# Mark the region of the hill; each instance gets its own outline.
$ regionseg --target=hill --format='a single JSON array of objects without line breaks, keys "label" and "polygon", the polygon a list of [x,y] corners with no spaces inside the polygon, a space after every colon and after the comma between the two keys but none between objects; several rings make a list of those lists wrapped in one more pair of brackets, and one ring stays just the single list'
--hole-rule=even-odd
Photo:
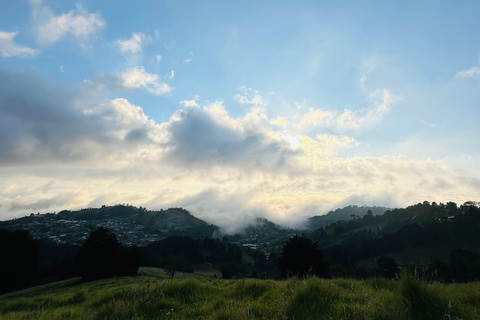
[{"label": "hill", "polygon": [[[374,268],[376,260],[382,256],[388,256],[397,260],[403,267],[413,266],[417,268],[428,267],[433,263],[437,265],[452,263],[452,253],[458,248],[469,250],[460,260],[471,254],[472,266],[477,264],[475,256],[480,254],[478,248],[480,244],[480,206],[473,202],[467,202],[459,207],[453,201],[446,204],[430,203],[426,201],[403,209],[388,210],[382,215],[374,216],[370,214],[348,221],[339,221],[316,230],[309,236],[317,241],[326,254],[326,258],[331,265],[341,265],[350,269],[350,273],[355,273],[355,269],[360,266]],[[362,274],[368,276],[373,274]]]},{"label": "hill", "polygon": [[315,230],[321,227],[324,227],[331,224],[341,220],[345,220],[346,221],[362,217],[368,213],[368,211],[371,211],[373,215],[380,215],[391,209],[386,207],[368,206],[364,206],[350,205],[343,208],[339,208],[324,215],[320,216],[315,216],[308,219],[307,226],[310,230]]},{"label": "hill", "polygon": [[16,219],[0,222],[0,229],[13,230],[23,229],[28,230],[35,239],[48,239],[57,243],[80,245],[85,241],[91,231],[99,227],[105,227],[111,230],[121,242],[127,245],[135,245],[144,246],[150,243],[175,235],[185,235],[196,237],[211,236],[218,228],[195,217],[186,210],[181,208],[170,208],[166,210],[153,211],[128,205],[116,205],[112,206],[103,206],[99,208],[88,208],[75,211],[64,210],[58,213],[36,214]]},{"label": "hill", "polygon": [[5,319],[188,319],[393,319],[397,320],[424,319],[438,320],[443,319],[471,320],[480,318],[480,304],[478,298],[480,291],[480,283],[447,285],[423,283],[410,276],[406,276],[398,281],[384,279],[354,280],[335,279],[331,280],[312,278],[302,281],[293,278],[286,281],[260,280],[249,279],[243,280],[210,280],[208,276],[194,275],[190,278],[166,280],[161,270],[141,270],[141,276],[108,279],[87,283],[64,282],[43,287],[30,289],[0,297],[0,318]]}]

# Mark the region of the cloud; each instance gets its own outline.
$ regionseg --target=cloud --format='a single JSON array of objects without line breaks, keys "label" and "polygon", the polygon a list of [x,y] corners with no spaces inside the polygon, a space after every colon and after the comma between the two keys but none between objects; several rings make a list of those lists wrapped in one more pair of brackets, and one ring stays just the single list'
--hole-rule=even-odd
[{"label": "cloud", "polygon": [[18,32],[10,32],[0,31],[0,56],[5,58],[12,57],[31,57],[37,55],[38,53],[37,51],[28,47],[19,45],[13,40],[18,34]]},{"label": "cloud", "polygon": [[45,82],[44,80],[26,73],[13,74],[0,68],[0,104],[0,163],[6,164],[15,163],[74,162],[88,161],[100,158],[116,157],[119,153],[111,150],[130,148],[132,143],[153,143],[150,135],[146,132],[141,140],[133,140],[144,132],[155,131],[155,125],[144,115],[142,110],[123,99],[103,100],[102,93],[95,85],[89,82],[76,86],[67,86]]},{"label": "cloud", "polygon": [[158,54],[157,56],[156,54],[156,60],[158,64],[162,59],[162,56]]},{"label": "cloud", "polygon": [[[296,128],[271,127],[271,121],[264,112],[253,107],[241,115],[232,116],[221,102],[208,103],[204,106],[177,110],[168,121],[157,123],[148,117],[141,107],[122,98],[106,99],[111,93],[96,82],[84,82],[78,85],[55,84],[28,73],[11,73],[0,66],[0,180],[0,215],[3,219],[37,211],[47,212],[85,207],[92,205],[124,203],[156,209],[172,205],[184,207],[201,218],[221,226],[226,232],[235,232],[254,217],[264,216],[276,222],[297,226],[309,216],[324,213],[350,200],[370,204],[384,204],[407,205],[425,200],[462,202],[477,197],[480,179],[476,173],[456,169],[440,160],[417,160],[402,156],[342,156],[342,151],[359,147],[362,143],[351,136],[321,133],[311,136],[291,130]],[[379,92],[373,107],[382,110],[387,99]],[[464,160],[475,169],[478,161],[476,157]]]},{"label": "cloud", "polygon": [[88,45],[88,41],[97,34],[98,30],[105,26],[105,23],[98,13],[90,13],[78,5],[77,9],[59,15],[55,15],[50,8],[40,6],[41,2],[37,0],[33,5],[34,18],[36,22],[37,39],[40,44],[45,46],[50,45],[56,42],[64,39],[70,36],[76,39],[80,45],[85,47]]},{"label": "cloud", "polygon": [[203,109],[191,108],[176,112],[168,126],[169,140],[167,158],[170,162],[189,167],[206,167],[214,165],[235,166],[241,166],[247,170],[280,170],[289,166],[288,160],[290,156],[296,153],[287,143],[269,135],[267,131],[255,122],[250,121],[256,115],[248,114],[242,118],[233,118],[229,117],[222,103],[216,101]]},{"label": "cloud", "polygon": [[46,210],[53,207],[60,207],[69,204],[72,199],[78,198],[78,194],[74,193],[62,193],[51,197],[45,198],[29,203],[13,202],[10,207],[10,211],[17,211],[21,210],[34,211],[39,211]]},{"label": "cloud", "polygon": [[159,80],[158,75],[154,74],[150,74],[145,71],[143,67],[135,67],[129,69],[120,75],[124,87],[130,89],[134,89],[143,88],[149,92],[155,95],[163,95],[171,92],[172,88],[167,84]]},{"label": "cloud", "polygon": [[83,114],[89,119],[97,120],[96,122],[101,124],[105,134],[116,141],[132,141],[136,143],[140,143],[161,142],[162,135],[157,133],[158,126],[146,116],[141,107],[131,104],[128,100],[121,98],[116,99],[103,103],[90,109],[83,110]]},{"label": "cloud", "polygon": [[[473,66],[472,68],[465,70],[457,72],[455,76],[456,79],[461,78],[469,78],[473,77],[480,76],[480,67],[476,66]],[[479,57],[478,63],[480,64],[480,59]]]},{"label": "cloud", "polygon": [[270,120],[270,124],[285,128],[287,127],[287,121],[285,117],[278,117]]},{"label": "cloud", "polygon": [[169,79],[173,79],[175,75],[175,71],[173,70],[171,70],[171,72],[169,76]]},{"label": "cloud", "polygon": [[359,80],[360,85],[362,85],[366,82],[367,78],[366,74],[363,74],[361,78]]},{"label": "cloud", "polygon": [[480,68],[476,66],[466,70],[461,71],[456,74],[455,78],[468,78],[478,76],[480,76]]},{"label": "cloud", "polygon": [[249,195],[240,195],[235,193],[223,192],[213,188],[209,188],[198,193],[178,200],[172,203],[168,204],[168,207],[178,207],[176,206],[188,207],[191,212],[195,212],[196,216],[207,221],[216,221],[216,225],[218,225],[224,233],[231,234],[242,231],[243,229],[252,224],[253,220],[257,217],[269,217],[269,212],[263,207],[258,207],[248,204],[250,199]]},{"label": "cloud", "polygon": [[384,116],[389,112],[392,105],[401,99],[394,95],[388,89],[379,89],[369,94],[369,100],[373,101],[373,106],[358,110],[345,109],[342,113],[326,110],[310,108],[307,113],[297,117],[300,126],[308,125],[334,129],[340,131],[352,131],[367,128],[381,121]]},{"label": "cloud", "polygon": [[265,100],[264,96],[258,91],[251,88],[245,87],[247,86],[243,86],[239,88],[238,87],[237,91],[242,91],[242,93],[241,94],[237,94],[233,97],[238,103],[243,104],[250,105],[253,107],[261,108],[265,108],[267,106],[267,102]]},{"label": "cloud", "polygon": [[198,103],[197,102],[200,96],[196,95],[193,100],[184,100],[179,103],[186,107],[193,107],[198,108],[200,107]]},{"label": "cloud", "polygon": [[185,59],[184,62],[184,63],[188,63],[192,61],[193,57],[193,52],[190,52],[190,57]]},{"label": "cloud", "polygon": [[[142,51],[142,45],[151,41],[150,37],[149,37],[142,33],[132,33],[132,37],[130,39],[122,40],[117,40],[117,43],[122,53],[129,53],[136,54]],[[157,61],[159,61],[158,57],[160,56],[157,56]]]},{"label": "cloud", "polygon": [[160,96],[161,95],[165,95],[172,92],[173,88],[165,82],[161,81],[159,75],[146,72],[143,66],[138,67],[134,67],[128,68],[121,73],[106,74],[98,74],[94,76],[92,80],[84,80],[85,83],[91,86],[101,88],[106,91],[111,92],[134,91],[143,90],[149,93]]}]

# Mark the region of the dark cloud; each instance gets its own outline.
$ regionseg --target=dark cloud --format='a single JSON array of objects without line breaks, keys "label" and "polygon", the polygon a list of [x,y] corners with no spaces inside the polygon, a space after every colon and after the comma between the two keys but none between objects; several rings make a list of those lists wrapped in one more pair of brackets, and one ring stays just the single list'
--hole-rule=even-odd
[{"label": "dark cloud", "polygon": [[107,138],[95,129],[94,124],[86,120],[80,107],[93,102],[88,99],[90,95],[79,88],[52,84],[44,81],[35,75],[24,73],[13,74],[0,67],[0,125],[0,162],[25,162],[36,161],[48,158],[68,159],[72,150],[67,145],[73,146],[78,139],[86,139],[106,140]]},{"label": "dark cloud", "polygon": [[180,119],[169,124],[168,131],[170,135],[168,147],[167,159],[173,162],[182,164],[186,166],[205,167],[218,165],[237,166],[244,169],[277,170],[288,166],[291,157],[298,153],[288,146],[286,142],[273,140],[260,128],[240,126],[230,126],[217,120],[210,114],[204,110],[196,109],[190,109],[179,112]]},{"label": "dark cloud", "polygon": [[127,152],[132,155],[137,147],[148,144],[157,151],[166,148],[166,159],[170,164],[204,168],[217,165],[236,167],[245,170],[278,170],[289,166],[291,157],[296,154],[286,142],[272,139],[262,127],[243,123],[231,126],[220,121],[205,109],[190,109],[179,112],[175,120],[163,125],[156,124],[145,116],[141,108],[134,106],[124,99],[107,100],[103,98],[109,90],[92,82],[86,81],[78,85],[66,85],[54,84],[29,73],[11,73],[0,66],[0,157],[0,163],[9,164],[35,164],[53,162],[97,161],[107,155],[111,157]]},{"label": "dark cloud", "polygon": [[[100,158],[104,154],[110,154],[114,151],[126,147],[130,148],[132,143],[138,144],[142,138],[146,143],[150,142],[146,137],[145,128],[137,128],[143,124],[138,122],[136,127],[129,127],[130,122],[121,123],[116,120],[121,117],[122,110],[115,107],[115,102],[109,101],[103,98],[104,92],[89,81],[75,86],[56,84],[47,81],[31,73],[11,73],[0,66],[0,133],[0,163],[37,163],[56,161],[66,162],[79,161],[90,158]],[[131,132],[123,137],[111,133],[120,129]],[[125,111],[126,117],[131,114]]]}]

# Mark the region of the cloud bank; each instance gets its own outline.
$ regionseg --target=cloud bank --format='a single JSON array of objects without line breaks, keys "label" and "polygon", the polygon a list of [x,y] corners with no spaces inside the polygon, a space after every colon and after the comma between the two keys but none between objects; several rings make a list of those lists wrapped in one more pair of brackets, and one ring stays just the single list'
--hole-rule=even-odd
[{"label": "cloud bank", "polygon": [[[241,96],[236,100],[248,107],[244,114],[232,117],[221,101],[201,103],[198,98],[181,102],[185,107],[175,111],[167,121],[158,123],[149,118],[142,108],[123,98],[107,98],[111,93],[104,84],[94,81],[71,85],[59,85],[28,73],[12,73],[0,68],[0,114],[0,216],[5,219],[33,212],[49,212],[105,204],[128,203],[153,209],[171,206],[183,206],[201,219],[220,225],[226,232],[235,232],[255,217],[264,216],[278,223],[299,226],[310,216],[323,213],[350,200],[358,203],[394,206],[410,204],[425,200],[461,202],[475,197],[480,186],[480,180],[467,171],[454,169],[441,160],[413,159],[403,156],[344,156],[344,151],[361,147],[362,143],[350,135],[326,133],[309,135],[302,131],[302,122],[312,110],[299,117],[270,118],[265,107],[265,99],[249,95],[245,101]],[[371,107],[348,118],[349,127],[359,128],[386,116],[395,98],[389,91],[381,90],[371,95]],[[343,129],[341,113],[313,120],[315,125],[335,125]],[[148,81],[132,80],[131,87],[153,85]]]}]

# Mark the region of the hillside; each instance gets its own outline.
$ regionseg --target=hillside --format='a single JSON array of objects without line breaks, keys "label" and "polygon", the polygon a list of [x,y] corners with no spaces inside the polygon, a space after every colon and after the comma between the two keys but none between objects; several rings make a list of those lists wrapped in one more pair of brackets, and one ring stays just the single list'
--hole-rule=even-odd
[{"label": "hillside", "polygon": [[343,208],[337,208],[336,210],[328,212],[326,215],[318,216],[314,216],[308,219],[307,225],[310,230],[315,230],[319,228],[324,227],[331,224],[341,220],[345,220],[346,221],[362,217],[370,210],[374,216],[381,215],[391,208],[386,207],[368,206],[363,206],[351,205]]},{"label": "hillside", "polygon": [[445,285],[438,284],[428,285],[409,276],[405,276],[399,281],[383,279],[370,279],[365,281],[340,279],[326,280],[315,278],[301,281],[294,278],[284,281],[260,280],[210,280],[208,275],[194,275],[190,278],[167,280],[161,270],[148,269],[140,271],[141,276],[108,279],[87,283],[74,284],[70,281],[30,289],[0,297],[0,318],[5,319],[142,319],[323,319],[386,319],[397,320],[424,319],[439,320],[444,319],[471,320],[480,318],[480,283]]},{"label": "hillside", "polygon": [[327,259],[331,265],[338,264],[354,270],[359,266],[373,268],[378,257],[387,255],[395,260],[402,266],[427,266],[433,262],[438,261],[444,264],[448,263],[452,252],[458,248],[469,250],[474,254],[478,256],[480,252],[478,248],[480,244],[480,208],[477,203],[467,202],[459,207],[454,203],[450,202],[446,204],[429,203],[425,202],[410,206],[404,209],[387,210],[383,215],[368,215],[348,221],[340,221],[318,229],[310,234],[324,251]]},{"label": "hillside", "polygon": [[170,208],[166,210],[154,211],[127,205],[117,205],[113,206],[103,206],[99,208],[88,208],[75,211],[64,210],[58,213],[36,214],[16,219],[0,222],[0,229],[13,230],[21,229],[28,230],[35,239],[47,239],[59,243],[77,245],[81,245],[92,231],[99,227],[105,227],[113,231],[121,242],[127,245],[135,245],[144,246],[152,242],[160,240],[172,235],[205,236],[211,236],[218,228],[208,224],[190,214],[187,210],[180,208]]},{"label": "hillside", "polygon": [[[87,208],[75,211],[65,210],[58,213],[32,214],[28,216],[6,221],[0,221],[0,229],[13,230],[28,230],[34,239],[47,239],[56,243],[62,244],[81,245],[86,239],[91,231],[99,227],[105,227],[113,231],[121,242],[127,245],[145,246],[150,243],[164,239],[170,236],[188,236],[193,238],[219,236],[224,236],[218,227],[195,217],[183,208],[172,208],[154,211],[127,205],[116,205],[97,208]],[[232,241],[257,247],[262,247],[269,252],[279,248],[285,240],[296,233],[301,233],[301,230],[295,230],[278,225],[264,218],[255,218],[239,233],[235,235],[225,235]],[[342,220],[358,219],[366,214],[370,210],[376,215],[388,208],[378,207],[367,207],[350,206],[335,210],[324,216],[316,216],[309,219],[310,230]]]}]

